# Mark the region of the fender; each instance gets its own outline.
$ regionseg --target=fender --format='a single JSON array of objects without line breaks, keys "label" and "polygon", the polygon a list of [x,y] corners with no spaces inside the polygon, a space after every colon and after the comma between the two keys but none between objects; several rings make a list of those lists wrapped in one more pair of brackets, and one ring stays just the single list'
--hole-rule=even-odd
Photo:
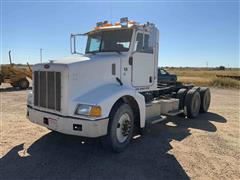
[{"label": "fender", "polygon": [[145,100],[144,96],[139,93],[134,89],[130,87],[126,86],[121,86],[118,84],[105,84],[94,89],[74,99],[74,106],[76,106],[76,104],[86,104],[97,105],[101,107],[102,111],[102,116],[99,118],[104,118],[108,117],[113,106],[120,98],[127,95],[133,97],[136,101],[139,107],[140,113],[140,126],[143,127],[145,126]]}]

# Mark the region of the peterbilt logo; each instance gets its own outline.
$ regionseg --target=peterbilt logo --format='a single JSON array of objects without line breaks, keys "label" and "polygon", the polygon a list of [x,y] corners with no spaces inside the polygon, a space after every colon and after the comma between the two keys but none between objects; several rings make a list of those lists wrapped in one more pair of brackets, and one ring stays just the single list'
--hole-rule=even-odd
[{"label": "peterbilt logo", "polygon": [[45,64],[44,67],[46,69],[47,69],[51,66],[49,64]]}]

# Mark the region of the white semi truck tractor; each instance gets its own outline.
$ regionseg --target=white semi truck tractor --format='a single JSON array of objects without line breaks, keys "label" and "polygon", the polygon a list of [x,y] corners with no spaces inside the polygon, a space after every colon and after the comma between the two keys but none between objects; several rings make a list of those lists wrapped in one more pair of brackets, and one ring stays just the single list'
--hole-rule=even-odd
[{"label": "white semi truck tractor", "polygon": [[[154,124],[163,120],[170,116],[175,116],[179,115],[184,117],[195,118],[201,113],[207,112],[210,104],[210,92],[208,88],[198,87],[176,83],[176,85],[158,84],[158,61],[159,39],[159,32],[156,26],[152,23],[141,24],[130,21],[126,18],[121,18],[120,22],[113,24],[108,23],[107,21],[98,23],[94,29],[84,34],[70,34],[71,50],[72,56],[57,60],[52,60],[48,63],[33,65],[33,90],[29,92],[27,100],[27,117],[32,122],[61,133],[91,138],[100,137],[103,145],[107,148],[116,152],[121,152],[127,147],[135,133],[142,133],[147,124]],[[77,39],[82,36],[87,36],[86,50],[84,54],[78,52],[79,45]]]}]

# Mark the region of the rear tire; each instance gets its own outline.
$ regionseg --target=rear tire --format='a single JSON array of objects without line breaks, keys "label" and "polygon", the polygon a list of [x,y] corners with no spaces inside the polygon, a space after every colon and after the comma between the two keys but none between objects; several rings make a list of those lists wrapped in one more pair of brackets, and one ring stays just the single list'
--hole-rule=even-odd
[{"label": "rear tire", "polygon": [[0,72],[0,86],[4,81],[4,77]]},{"label": "rear tire", "polygon": [[201,102],[200,93],[194,88],[192,89],[190,89],[187,93],[185,99],[185,104],[187,112],[187,117],[190,118],[196,118],[199,114],[200,106]]},{"label": "rear tire", "polygon": [[19,87],[19,86],[17,82],[14,82],[10,83],[12,87],[17,88],[15,87]]},{"label": "rear tire", "polygon": [[178,100],[179,98],[179,108],[180,110],[184,109],[184,103],[185,97],[187,93],[187,89],[181,88],[183,89],[178,90],[176,97]]},{"label": "rear tire", "polygon": [[27,89],[29,87],[29,83],[27,79],[25,78],[26,79],[22,79],[18,82],[18,86],[21,88],[19,89]]},{"label": "rear tire", "polygon": [[[181,89],[179,89],[177,93],[176,98],[179,99],[179,110],[184,110],[185,98],[186,95],[188,90],[183,88]],[[180,117],[185,117],[186,116],[184,112],[177,115]]]},{"label": "rear tire", "polygon": [[201,103],[200,108],[200,112],[202,113],[206,113],[208,110],[210,105],[211,99],[210,89],[206,87],[201,87],[200,90]]},{"label": "rear tire", "polygon": [[106,148],[111,150],[115,152],[122,152],[127,147],[131,140],[133,135],[134,123],[134,117],[132,109],[128,104],[121,103],[117,103],[119,104],[114,105],[113,109],[112,109],[109,117],[108,132],[106,136],[102,137],[101,142],[102,140],[102,145]]}]

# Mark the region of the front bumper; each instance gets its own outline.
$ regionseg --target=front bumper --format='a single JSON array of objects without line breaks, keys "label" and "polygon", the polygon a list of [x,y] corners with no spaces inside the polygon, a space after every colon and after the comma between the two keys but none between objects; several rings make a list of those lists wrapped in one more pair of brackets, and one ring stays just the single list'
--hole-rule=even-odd
[{"label": "front bumper", "polygon": [[72,117],[64,116],[59,115],[51,113],[41,111],[28,106],[27,109],[27,118],[32,122],[40,125],[52,130],[60,132],[66,134],[81,136],[88,137],[98,137],[103,136],[107,134],[107,130],[108,124],[109,119],[107,118],[95,120],[91,120]]}]

